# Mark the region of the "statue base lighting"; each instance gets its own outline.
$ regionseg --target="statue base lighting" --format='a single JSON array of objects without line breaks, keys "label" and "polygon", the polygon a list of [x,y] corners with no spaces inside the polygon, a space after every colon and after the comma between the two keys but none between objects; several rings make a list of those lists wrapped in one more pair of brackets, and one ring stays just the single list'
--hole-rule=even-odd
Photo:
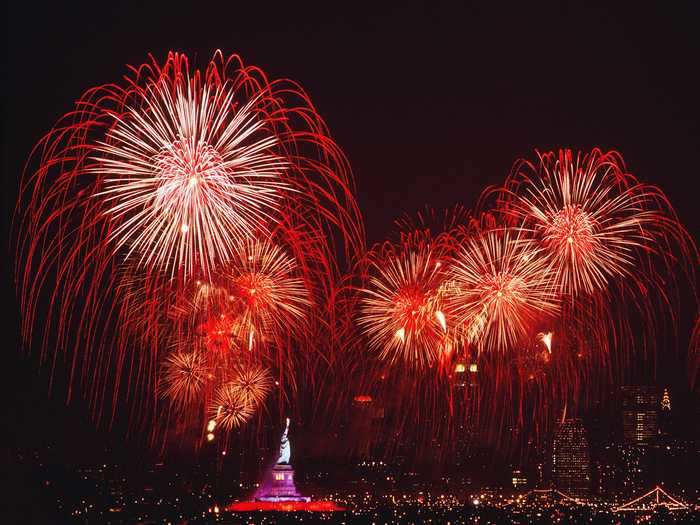
[{"label": "statue base lighting", "polygon": [[257,501],[277,502],[298,501],[309,502],[312,498],[303,496],[297,491],[294,481],[294,470],[292,466],[288,464],[276,464],[271,470],[268,477],[258,489],[253,499]]}]

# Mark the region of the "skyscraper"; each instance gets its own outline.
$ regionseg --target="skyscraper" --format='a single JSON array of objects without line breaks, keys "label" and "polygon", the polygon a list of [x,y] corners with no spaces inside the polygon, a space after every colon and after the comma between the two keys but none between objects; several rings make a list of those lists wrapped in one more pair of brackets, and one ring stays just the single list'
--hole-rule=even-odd
[{"label": "skyscraper", "polygon": [[668,441],[673,433],[673,417],[674,413],[672,409],[672,400],[668,388],[664,388],[663,391],[660,402],[658,416],[658,425],[659,445],[666,445]]},{"label": "skyscraper", "polygon": [[585,429],[580,419],[570,419],[560,422],[555,432],[553,443],[552,468],[552,477],[555,488],[572,495],[586,495],[590,488],[590,461],[588,441]]},{"label": "skyscraper", "polygon": [[373,459],[379,459],[374,457],[381,435],[381,427],[385,413],[383,407],[370,395],[355,395],[352,402],[353,412],[349,433],[353,436],[351,445],[354,449],[355,455],[362,460]]},{"label": "skyscraper", "polygon": [[655,444],[658,432],[658,414],[660,403],[657,388],[652,386],[622,386],[623,418],[623,435],[625,444],[643,446]]},{"label": "skyscraper", "polygon": [[622,386],[622,412],[623,442],[620,447],[620,460],[622,469],[621,488],[624,494],[630,495],[647,488],[649,483],[648,479],[652,472],[653,454],[659,438],[659,412],[661,405],[658,389],[654,386],[635,386]]}]

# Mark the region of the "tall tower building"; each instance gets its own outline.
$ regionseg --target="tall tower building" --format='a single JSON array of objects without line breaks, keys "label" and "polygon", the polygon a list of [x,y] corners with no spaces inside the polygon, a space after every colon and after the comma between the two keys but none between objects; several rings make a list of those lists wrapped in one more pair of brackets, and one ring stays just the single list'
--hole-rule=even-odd
[{"label": "tall tower building", "polygon": [[454,416],[453,420],[456,424],[456,438],[453,442],[454,450],[454,457],[451,475],[460,482],[467,484],[472,483],[472,476],[478,454],[477,440],[478,434],[474,416],[478,401],[479,388],[478,383],[478,367],[476,363],[461,361],[455,364],[454,372],[453,403]]},{"label": "tall tower building", "polygon": [[667,441],[673,433],[673,419],[672,402],[668,388],[664,388],[661,398],[658,416],[658,433],[661,442],[658,444],[663,445],[666,440]]},{"label": "tall tower building", "polygon": [[554,434],[552,462],[552,476],[554,487],[568,494],[575,495],[586,495],[590,488],[590,462],[589,447],[585,429],[580,419],[571,419],[560,422]]},{"label": "tall tower building", "polygon": [[353,399],[352,405],[353,409],[353,415],[350,427],[350,435],[352,435],[352,445],[357,456],[363,460],[373,459],[379,442],[380,432],[384,416],[384,408],[371,395],[356,395]]},{"label": "tall tower building", "polygon": [[648,487],[650,474],[652,473],[653,453],[659,440],[659,413],[661,408],[661,401],[658,390],[655,386],[637,386],[623,386],[621,390],[622,396],[622,412],[623,442],[620,447],[620,457],[622,470],[621,489],[628,496]]},{"label": "tall tower building", "polygon": [[661,400],[661,404],[660,402],[662,412],[670,412],[671,410],[671,402],[670,395],[667,388],[664,388],[663,394]]},{"label": "tall tower building", "polygon": [[658,432],[658,413],[661,406],[657,388],[652,386],[622,386],[623,437],[626,445],[646,446],[655,444]]}]

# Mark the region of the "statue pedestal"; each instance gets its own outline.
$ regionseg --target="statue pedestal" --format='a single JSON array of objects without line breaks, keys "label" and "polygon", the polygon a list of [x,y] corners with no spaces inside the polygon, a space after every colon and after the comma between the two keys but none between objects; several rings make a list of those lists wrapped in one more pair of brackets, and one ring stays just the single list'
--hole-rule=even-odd
[{"label": "statue pedestal", "polygon": [[302,496],[297,490],[294,481],[294,470],[292,466],[288,464],[276,464],[271,470],[268,477],[258,489],[254,497],[255,501],[266,501],[270,502],[291,501],[301,501],[306,502],[311,501],[309,497]]}]

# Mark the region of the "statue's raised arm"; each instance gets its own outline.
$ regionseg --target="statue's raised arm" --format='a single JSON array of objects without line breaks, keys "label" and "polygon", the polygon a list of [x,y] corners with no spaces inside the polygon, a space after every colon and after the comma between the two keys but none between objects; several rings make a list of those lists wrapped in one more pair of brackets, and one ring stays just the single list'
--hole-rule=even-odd
[{"label": "statue's raised arm", "polygon": [[286,426],[281,438],[279,456],[276,464],[289,464],[290,460],[291,452],[291,447],[290,442],[288,438],[288,434],[290,419],[286,417]]}]

